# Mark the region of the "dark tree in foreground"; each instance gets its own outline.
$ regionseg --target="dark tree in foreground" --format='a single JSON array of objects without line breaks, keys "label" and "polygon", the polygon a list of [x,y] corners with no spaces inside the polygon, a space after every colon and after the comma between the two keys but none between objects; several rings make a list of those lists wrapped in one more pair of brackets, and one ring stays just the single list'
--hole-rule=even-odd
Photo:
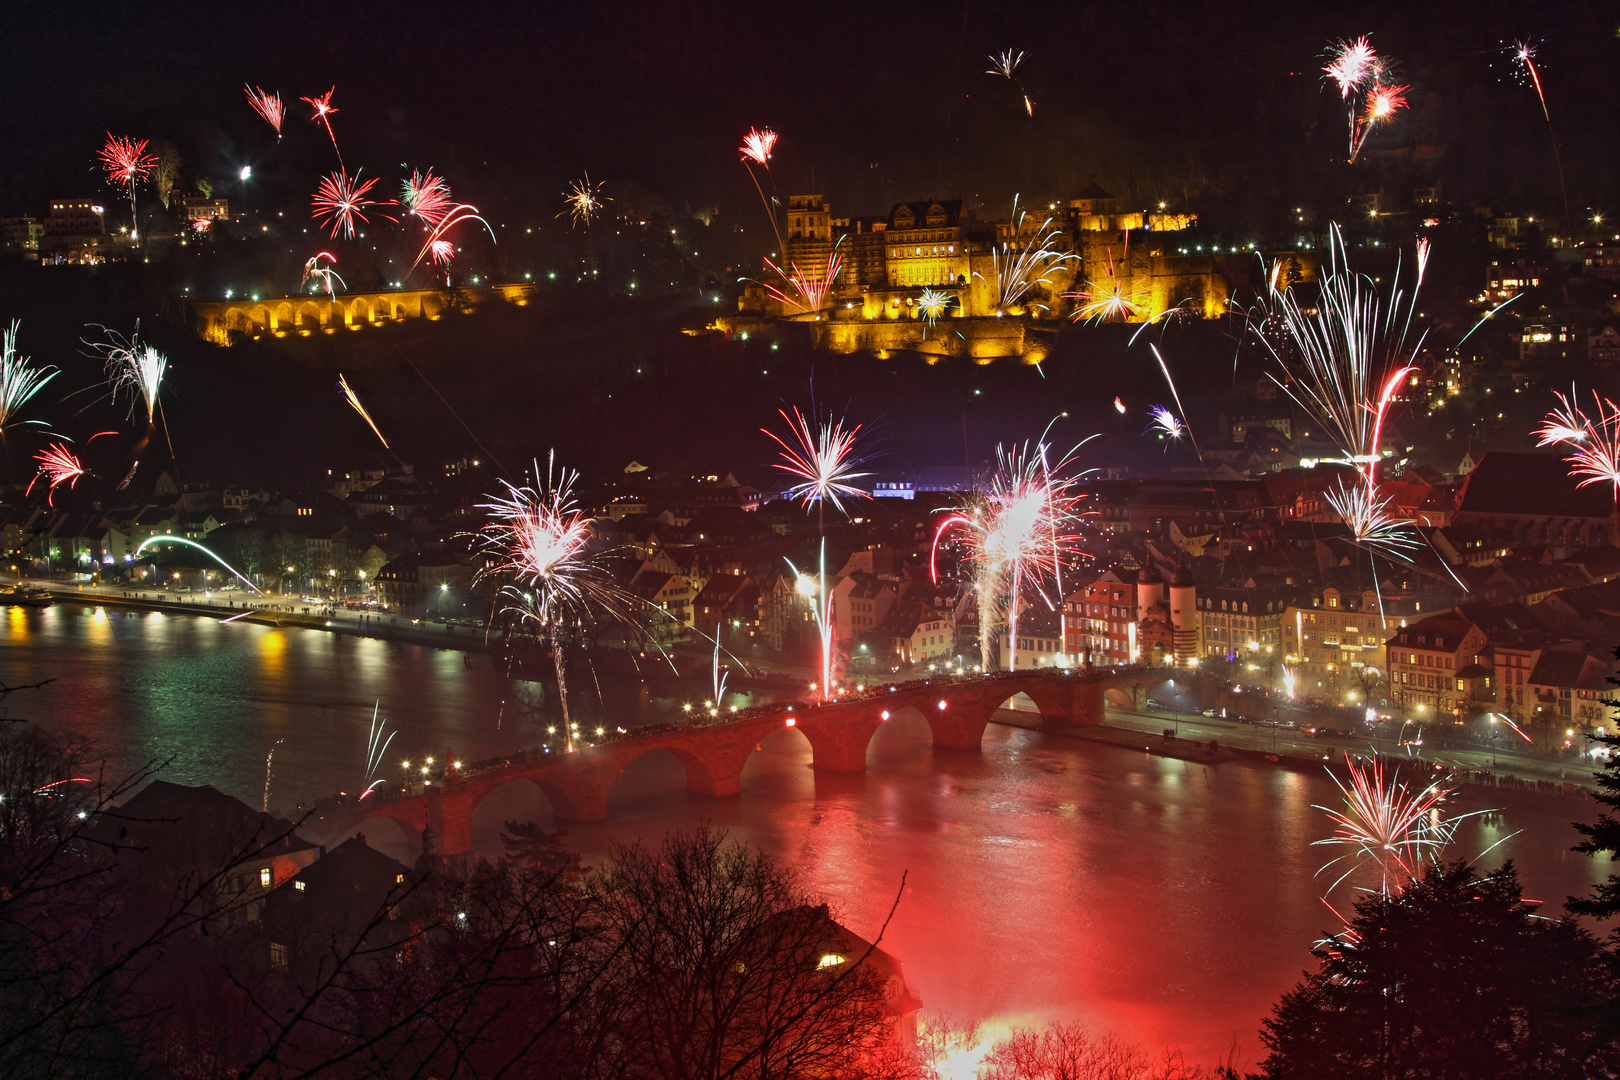
[{"label": "dark tree in foreground", "polygon": [[1269,1052],[1263,1074],[1273,1080],[1390,1080],[1408,1077],[1430,1080],[1558,1080],[1612,1077],[1620,1059],[1598,1020],[1602,1004],[1613,999],[1614,981],[1609,961],[1592,935],[1571,922],[1538,917],[1532,904],[1525,902],[1512,863],[1482,878],[1469,864],[1432,866],[1397,897],[1371,896],[1359,902],[1349,928],[1317,949],[1321,968],[1283,996],[1260,1035]]},{"label": "dark tree in foreground", "polygon": [[629,845],[615,848],[607,864],[587,881],[591,908],[603,921],[603,935],[622,946],[606,967],[600,1012],[592,1028],[611,1033],[602,1055],[611,1075],[684,1080],[865,1075],[868,1058],[892,1041],[889,1003],[903,991],[898,972],[882,972],[865,952],[870,946],[844,933],[780,865],[742,843],[727,843],[723,832],[705,828],[691,834],[670,834],[658,851]]},{"label": "dark tree in foreground", "polygon": [[[1588,736],[1591,741],[1607,748],[1612,753],[1603,768],[1596,773],[1596,781],[1600,789],[1594,798],[1606,808],[1596,822],[1590,825],[1578,822],[1573,827],[1586,838],[1573,849],[1588,854],[1608,853],[1611,861],[1620,858],[1620,820],[1615,815],[1620,809],[1620,735]],[[1566,906],[1573,913],[1606,919],[1620,913],[1620,874],[1611,873],[1606,882],[1597,885],[1590,896],[1585,898],[1570,898]],[[1620,701],[1606,700],[1603,704],[1620,708]]]}]

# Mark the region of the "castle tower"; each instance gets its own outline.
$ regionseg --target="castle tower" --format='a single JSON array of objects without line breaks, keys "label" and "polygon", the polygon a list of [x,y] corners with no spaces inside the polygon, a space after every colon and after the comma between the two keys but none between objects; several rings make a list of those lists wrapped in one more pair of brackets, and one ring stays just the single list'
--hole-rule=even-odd
[{"label": "castle tower", "polygon": [[1139,624],[1155,606],[1164,601],[1164,582],[1155,565],[1149,560],[1143,568],[1138,571],[1137,578],[1136,598],[1137,602],[1136,620]]},{"label": "castle tower", "polygon": [[1196,583],[1189,566],[1183,562],[1178,564],[1172,576],[1169,587],[1169,604],[1174,643],[1175,659],[1178,665],[1192,662],[1199,654],[1199,625],[1196,604]]}]

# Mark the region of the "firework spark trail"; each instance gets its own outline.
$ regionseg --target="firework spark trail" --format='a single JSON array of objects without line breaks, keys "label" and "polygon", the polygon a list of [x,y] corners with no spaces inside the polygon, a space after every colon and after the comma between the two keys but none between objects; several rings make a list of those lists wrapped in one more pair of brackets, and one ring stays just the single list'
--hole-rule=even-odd
[{"label": "firework spark trail", "polygon": [[26,489],[25,494],[31,494],[34,484],[42,477],[48,480],[48,505],[54,505],[54,493],[58,487],[65,485],[71,490],[86,472],[81,462],[64,444],[55,443],[34,456],[39,463],[39,470]]},{"label": "firework spark trail", "polygon": [[282,125],[284,117],[284,106],[279,94],[266,92],[256,86],[245,86],[246,95],[251,106],[257,114],[274,128],[279,141],[282,135]]},{"label": "firework spark trail", "polygon": [[1018,89],[1028,116],[1033,117],[1034,104],[1026,88],[1015,73],[1024,60],[1026,55],[1023,51],[1015,51],[1009,48],[1001,53],[989,55],[990,68],[986,69],[985,74],[1002,77],[1012,82]]},{"label": "firework spark trail", "polygon": [[[272,764],[275,748],[283,743],[285,739],[278,739],[272,746],[266,757],[265,776],[262,810],[268,814],[268,802],[270,794]],[[231,617],[233,619],[243,617],[239,615]],[[232,620],[227,618],[227,622]]]},{"label": "firework spark trail", "polygon": [[845,417],[826,415],[813,402],[808,418],[798,407],[778,409],[788,429],[785,437],[765,427],[760,430],[780,446],[780,460],[772,466],[797,479],[784,493],[787,498],[799,500],[803,508],[816,504],[821,535],[819,572],[813,596],[805,591],[808,578],[793,567],[801,594],[813,599],[821,646],[821,674],[819,689],[824,701],[831,697],[833,683],[832,632],[833,598],[826,581],[824,514],[828,502],[839,512],[845,512],[844,500],[872,497],[851,482],[872,475],[859,469],[870,458],[861,445],[862,424],[847,426]]},{"label": "firework spark trail", "polygon": [[454,205],[450,185],[430,169],[425,172],[413,170],[410,178],[402,182],[399,202],[411,214],[423,219],[431,229],[441,222]]},{"label": "firework spark trail", "polygon": [[808,313],[819,311],[825,304],[827,295],[842,268],[842,255],[836,248],[828,256],[825,267],[815,268],[816,274],[801,269],[796,263],[789,262],[790,272],[783,270],[769,258],[763,260],[766,266],[781,278],[786,287],[770,282],[758,282],[771,296],[784,305]]},{"label": "firework spark trail", "polygon": [[18,353],[15,343],[21,320],[15,320],[0,336],[0,435],[14,426],[21,424],[47,426],[43,420],[19,420],[18,412],[60,372],[54,366],[38,368],[31,365],[29,358]]},{"label": "firework spark trail", "polygon": [[344,168],[342,159],[329,118],[338,110],[331,105],[331,99],[335,90],[335,85],[323,95],[316,97],[303,97],[299,99],[310,104],[314,110],[311,120],[322,124],[328,132],[332,144],[340,162],[340,171]]},{"label": "firework spark trail", "polygon": [[573,182],[563,194],[566,209],[555,216],[561,217],[563,213],[571,214],[571,225],[588,227],[592,221],[601,211],[605,202],[610,200],[600,193],[604,185],[600,183],[592,184],[587,170],[582,180]]},{"label": "firework spark trail", "polygon": [[534,464],[532,485],[514,485],[502,479],[505,494],[488,496],[490,501],[481,505],[491,516],[479,535],[479,548],[489,559],[474,580],[499,579],[501,613],[514,615],[521,624],[532,624],[551,644],[568,749],[574,750],[575,726],[569,719],[566,674],[566,639],[588,624],[604,620],[637,630],[634,614],[646,605],[610,573],[614,549],[596,544],[597,534],[589,515],[579,508],[573,491],[579,474],[556,467],[554,453],[544,474]]},{"label": "firework spark trail", "polygon": [[1167,385],[1171,392],[1182,420],[1182,426],[1191,441],[1197,457],[1202,462],[1202,455],[1195,436],[1189,424],[1185,422],[1186,411],[1179,396],[1179,392],[1170,374],[1168,367],[1157,346],[1150,344],[1150,348],[1158,363]]},{"label": "firework spark trail", "polygon": [[[1064,252],[1057,247],[1063,236],[1062,230],[1054,227],[1050,215],[1035,229],[1026,228],[1027,212],[1020,210],[1015,196],[1011,221],[1013,234],[1008,240],[992,248],[992,265],[998,293],[997,312],[1004,312],[1023,302],[1026,295],[1037,286],[1052,287],[1051,274],[1078,257],[1072,253]],[[1044,311],[1048,310],[1046,305],[1037,301],[1027,306]]]},{"label": "firework spark trail", "polygon": [[127,338],[117,332],[104,329],[107,341],[89,344],[103,359],[105,371],[114,400],[127,390],[132,396],[132,416],[136,402],[144,405],[149,427],[155,424],[158,396],[167,367],[167,359],[150,345],[142,343],[138,339],[139,325],[137,321],[135,332]]},{"label": "firework spark trail", "polygon": [[1017,627],[1024,590],[1031,590],[1051,608],[1061,601],[1062,566],[1079,554],[1077,533],[1079,496],[1074,492],[1073,450],[1052,466],[1044,441],[1007,450],[997,446],[997,467],[988,483],[963,506],[948,514],[936,528],[930,555],[930,575],[937,584],[937,553],[941,541],[957,535],[966,546],[965,560],[973,567],[980,615],[981,658],[986,671],[993,665],[991,650],[1003,609],[1006,613],[1009,641],[1008,670],[1017,668]]},{"label": "firework spark trail", "polygon": [[719,639],[719,632],[717,627],[712,668],[712,679],[713,707],[718,714],[724,707],[723,697],[726,690],[727,674],[723,669],[720,660],[721,647]]},{"label": "firework spark trail", "polygon": [[[785,251],[777,212],[770,199],[765,196],[754,166],[758,165],[769,173],[770,163],[779,135],[770,129],[750,128],[739,148],[742,162],[755,186],[769,219],[776,241],[778,253]],[[789,277],[774,266],[771,267],[784,277]]]},{"label": "firework spark trail", "polygon": [[[306,261],[303,276],[300,282],[300,288],[312,281],[320,280],[331,298],[334,294],[332,283],[334,279],[346,288],[346,284],[333,268],[337,261],[335,256],[323,250]],[[322,259],[327,260],[328,265],[324,266],[320,265]]]},{"label": "firework spark trail", "polygon": [[430,254],[436,263],[443,265],[449,262],[453,254],[453,248],[445,235],[456,226],[468,221],[476,221],[484,225],[491,237],[492,242],[497,242],[492,227],[479,215],[477,207],[467,204],[458,204],[449,208],[429,233],[422,247],[407,274],[414,270]]},{"label": "firework spark trail", "polygon": [[363,799],[370,795],[377,787],[386,781],[382,779],[373,779],[396,732],[388,732],[385,739],[386,721],[380,721],[380,701],[374,705],[374,713],[368,736],[365,773],[362,779],[363,789],[359,797]]},{"label": "firework spark trail", "polygon": [[1567,227],[1570,217],[1567,189],[1561,161],[1561,153],[1537,66],[1535,62],[1536,47],[1529,39],[1513,43],[1508,49],[1516,71],[1534,87],[1546,121],[1560,184],[1561,197]]},{"label": "firework spark trail", "polygon": [[375,209],[390,204],[366,197],[378,181],[374,178],[361,182],[359,169],[352,178],[342,168],[321,180],[312,199],[312,217],[323,226],[330,225],[330,238],[336,238],[341,231],[347,240],[355,236],[355,218],[362,223],[370,224],[365,212],[367,208],[390,220],[397,220]]},{"label": "firework spark trail", "polygon": [[1399,286],[1399,266],[1387,308],[1369,279],[1349,270],[1341,232],[1335,226],[1330,237],[1330,262],[1314,306],[1306,310],[1291,287],[1268,299],[1262,310],[1279,324],[1296,360],[1291,362],[1266,333],[1255,333],[1283,370],[1283,378],[1271,377],[1301,407],[1324,422],[1347,458],[1362,473],[1355,511],[1346,520],[1359,531],[1356,538],[1372,546],[1382,545],[1398,556],[1403,545],[1391,541],[1398,528],[1387,513],[1388,503],[1378,495],[1379,444],[1389,408],[1411,367],[1405,361],[1421,349],[1425,334],[1409,344],[1411,312],[1421,288],[1425,257],[1419,257],[1419,272],[1409,293]]},{"label": "firework spark trail", "polygon": [[130,200],[132,214],[131,239],[138,237],[138,220],[136,216],[136,189],[139,183],[145,181],[157,162],[155,156],[145,152],[149,140],[135,140],[127,137],[113,136],[109,131],[105,145],[97,154],[107,173],[109,181],[125,189]]},{"label": "firework spark trail", "polygon": [[338,386],[346,400],[378,438],[385,449],[391,450],[390,445],[342,373],[339,373]]}]

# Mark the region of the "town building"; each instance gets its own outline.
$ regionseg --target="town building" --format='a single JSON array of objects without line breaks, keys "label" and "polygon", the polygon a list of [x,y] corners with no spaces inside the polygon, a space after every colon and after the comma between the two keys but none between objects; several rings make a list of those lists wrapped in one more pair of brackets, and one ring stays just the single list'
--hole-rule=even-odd
[{"label": "town building", "polygon": [[39,258],[42,265],[87,264],[104,262],[109,251],[104,219],[105,209],[97,200],[86,198],[58,198],[51,201],[39,245]]}]

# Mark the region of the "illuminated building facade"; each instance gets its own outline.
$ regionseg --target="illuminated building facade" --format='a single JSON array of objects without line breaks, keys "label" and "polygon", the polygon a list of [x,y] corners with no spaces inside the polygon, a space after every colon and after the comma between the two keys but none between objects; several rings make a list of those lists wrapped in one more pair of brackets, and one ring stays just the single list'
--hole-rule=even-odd
[{"label": "illuminated building facade", "polygon": [[44,232],[38,244],[41,264],[85,264],[105,262],[107,243],[103,207],[93,198],[59,198],[51,200],[49,212],[44,223]]}]

